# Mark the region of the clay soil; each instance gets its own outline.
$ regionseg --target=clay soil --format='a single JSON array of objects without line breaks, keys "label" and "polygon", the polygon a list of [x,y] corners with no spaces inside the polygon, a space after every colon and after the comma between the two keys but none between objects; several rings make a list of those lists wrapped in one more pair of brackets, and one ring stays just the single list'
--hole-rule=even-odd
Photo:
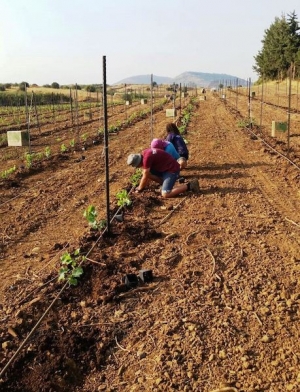
[{"label": "clay soil", "polygon": [[[116,194],[123,189],[129,190],[132,204],[125,208],[123,222],[112,219],[109,233],[90,229],[82,213],[90,205],[95,205],[99,219],[106,219],[105,166],[102,143],[88,146],[84,151],[56,155],[27,172],[20,170],[13,179],[1,181],[0,227],[1,231],[0,276],[1,282],[0,299],[0,337],[1,391],[21,392],[52,391],[88,392],[99,391],[194,391],[209,392],[300,391],[300,342],[299,338],[300,296],[300,213],[299,129],[294,128],[290,159],[294,164],[283,157],[287,152],[286,142],[269,136],[255,127],[249,130],[237,125],[247,114],[247,101],[238,109],[217,95],[209,94],[204,102],[198,98],[185,136],[190,152],[188,168],[181,173],[187,179],[198,178],[201,189],[200,194],[186,193],[174,199],[162,199],[154,183],[148,190],[138,194],[131,191],[130,178],[134,170],[126,165],[127,154],[147,148],[151,140],[149,116],[109,138],[109,173],[110,211],[117,211]],[[61,255],[79,248],[87,257],[82,266],[84,272],[75,287],[57,280]],[[123,278],[129,274],[139,275],[140,270],[152,270],[153,280],[129,289]],[[154,113],[154,137],[163,137],[166,123],[165,109]],[[271,124],[274,107],[265,108],[264,120]],[[84,132],[92,132],[93,122],[86,124]]]}]

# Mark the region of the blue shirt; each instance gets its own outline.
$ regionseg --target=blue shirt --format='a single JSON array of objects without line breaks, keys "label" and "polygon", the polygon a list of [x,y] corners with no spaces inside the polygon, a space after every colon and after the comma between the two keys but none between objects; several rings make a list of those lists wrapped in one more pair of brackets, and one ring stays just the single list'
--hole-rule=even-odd
[{"label": "blue shirt", "polygon": [[180,157],[179,153],[176,150],[174,146],[170,141],[166,147],[165,146],[165,151],[171,155],[174,159],[178,160]]},{"label": "blue shirt", "polygon": [[188,161],[189,156],[189,152],[185,143],[183,139],[180,135],[172,134],[174,133],[169,133],[166,138],[167,141],[171,142],[174,146],[176,150],[180,156],[186,158]]}]

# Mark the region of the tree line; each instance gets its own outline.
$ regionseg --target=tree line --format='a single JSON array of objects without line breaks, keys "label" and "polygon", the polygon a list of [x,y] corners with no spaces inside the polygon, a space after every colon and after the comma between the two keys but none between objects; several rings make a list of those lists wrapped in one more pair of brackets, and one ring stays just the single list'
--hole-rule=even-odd
[{"label": "tree line", "polygon": [[[80,90],[84,89],[85,91],[90,92],[102,92],[102,85],[100,84],[84,85],[59,85],[59,83],[55,82],[54,82],[50,85],[51,84],[46,84],[41,87],[47,88],[60,89],[71,89],[69,88]],[[20,91],[24,91],[31,86],[30,85],[29,83],[24,81],[20,83],[0,83],[0,91],[5,91],[12,88],[13,87],[17,87]],[[36,85],[32,85],[32,87],[39,87]]]},{"label": "tree line", "polygon": [[292,13],[286,16],[276,17],[275,20],[265,32],[262,42],[262,48],[254,58],[255,60],[254,71],[259,75],[259,79],[272,80],[282,80],[290,76],[295,79],[300,77],[300,29],[298,19],[294,10]]}]

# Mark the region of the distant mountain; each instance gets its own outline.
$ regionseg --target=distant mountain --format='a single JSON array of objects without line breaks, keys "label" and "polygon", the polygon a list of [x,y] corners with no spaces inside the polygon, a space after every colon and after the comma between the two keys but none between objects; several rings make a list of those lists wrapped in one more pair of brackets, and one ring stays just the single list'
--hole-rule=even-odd
[{"label": "distant mountain", "polygon": [[[218,87],[220,83],[226,86],[230,85],[234,86],[238,82],[239,85],[245,86],[247,85],[247,81],[231,75],[225,74],[212,73],[190,72],[185,72],[173,78],[153,75],[153,81],[159,84],[172,84],[174,83],[184,85],[191,85],[208,88]],[[136,76],[133,76],[122,80],[114,84],[151,84],[151,75],[140,75]]]},{"label": "distant mountain", "polygon": [[[151,86],[151,75],[149,74],[147,75],[141,75],[129,77],[122,80],[117,83],[115,83],[116,85],[121,84],[150,84]],[[173,78],[160,76],[153,75],[153,81],[157,83],[158,84],[172,84],[173,82]]]}]

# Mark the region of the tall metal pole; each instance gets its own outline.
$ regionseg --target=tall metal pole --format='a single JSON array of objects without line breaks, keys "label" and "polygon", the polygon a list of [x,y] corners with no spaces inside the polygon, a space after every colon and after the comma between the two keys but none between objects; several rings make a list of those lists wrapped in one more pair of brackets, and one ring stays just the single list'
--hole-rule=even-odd
[{"label": "tall metal pole", "polygon": [[41,137],[41,128],[39,120],[39,116],[36,103],[36,100],[34,92],[32,92],[33,96],[33,100],[35,112],[35,116],[36,116],[37,123],[39,130],[39,134]]},{"label": "tall metal pole", "polygon": [[152,141],[153,137],[153,74],[151,74],[151,96],[150,100],[151,104],[151,113],[150,130],[150,138],[151,138],[150,142]]},{"label": "tall metal pole", "polygon": [[108,125],[107,104],[107,100],[106,77],[106,56],[103,56],[103,102],[104,124],[104,143],[105,161],[106,195],[106,210],[107,232],[110,233],[110,222],[109,205],[110,207],[109,198],[109,167],[108,144]]},{"label": "tall metal pole", "polygon": [[127,93],[126,84],[125,82],[124,88],[124,92],[125,108],[125,118],[127,121]]},{"label": "tall metal pole", "polygon": [[72,92],[71,88],[69,89],[70,95],[70,110],[71,116],[72,132],[73,132],[74,128],[73,130],[74,124],[73,109],[73,103]]},{"label": "tall metal pole", "polygon": [[297,96],[296,101],[296,110],[298,113],[298,99],[299,93],[298,95],[299,87],[299,80],[297,80],[297,87],[296,98]]},{"label": "tall metal pole", "polygon": [[260,117],[260,132],[262,128],[262,121],[263,113],[264,97],[264,74],[262,74],[262,79],[261,96],[261,100]]},{"label": "tall metal pole", "polygon": [[76,132],[77,130],[76,137],[77,135],[77,140],[78,146],[80,143],[80,138],[79,121],[79,117],[78,100],[78,95],[77,82],[75,85],[75,109],[76,127]]},{"label": "tall metal pole", "polygon": [[238,84],[238,77],[236,80],[236,111],[238,108],[238,92],[239,94],[238,87],[239,89]]},{"label": "tall metal pole", "polygon": [[182,89],[181,84],[180,82],[179,88],[180,100],[179,113],[179,117],[181,117],[181,113],[182,99]]},{"label": "tall metal pole", "polygon": [[292,67],[290,67],[289,72],[289,79],[288,102],[288,124],[287,141],[287,155],[289,158],[290,148],[290,120],[291,102],[291,94],[292,76]]},{"label": "tall metal pole", "polygon": [[248,115],[250,123],[250,127],[252,130],[252,119],[251,102],[251,78],[249,78],[249,82],[248,97],[248,108],[249,112],[248,110],[249,115]]},{"label": "tall metal pole", "polygon": [[30,127],[30,119],[28,107],[28,100],[27,91],[27,87],[26,83],[24,83],[25,91],[25,109],[26,113],[27,129],[29,145],[28,151],[29,149],[29,154],[31,154],[32,153],[31,146]]}]

